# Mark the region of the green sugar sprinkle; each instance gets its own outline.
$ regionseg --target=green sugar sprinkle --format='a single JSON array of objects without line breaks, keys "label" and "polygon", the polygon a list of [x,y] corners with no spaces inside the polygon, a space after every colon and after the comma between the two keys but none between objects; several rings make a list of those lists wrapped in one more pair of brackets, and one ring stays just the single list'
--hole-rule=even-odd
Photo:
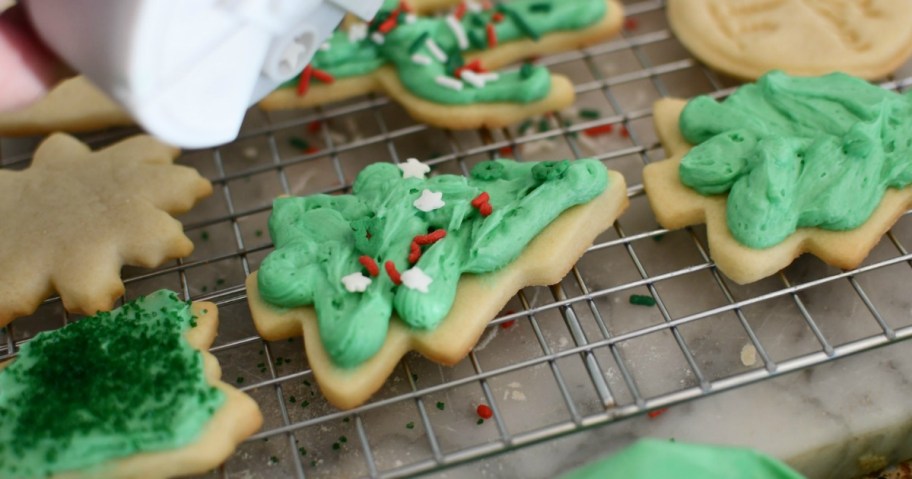
[{"label": "green sugar sprinkle", "polygon": [[415,425],[414,422],[411,421],[407,423],[405,427],[408,429],[414,429]]},{"label": "green sugar sprinkle", "polygon": [[209,385],[204,374],[202,354],[187,342],[184,333],[195,321],[189,305],[172,292],[163,290],[130,302],[110,312],[102,312],[54,331],[40,333],[23,346],[17,359],[0,374],[0,477],[45,477],[65,470],[86,469],[101,463],[142,452],[176,448],[193,441],[225,399],[221,391]]},{"label": "green sugar sprinkle", "polygon": [[579,112],[579,116],[586,119],[597,119],[601,117],[600,111],[593,109],[581,109]]},{"label": "green sugar sprinkle", "polygon": [[476,421],[477,426],[478,425],[480,425],[484,423],[484,419],[480,418]]},{"label": "green sugar sprinkle", "polygon": [[531,128],[533,124],[533,120],[529,119],[527,119],[521,123],[518,129],[519,135],[523,135]]},{"label": "green sugar sprinkle", "polygon": [[310,402],[306,400],[302,400],[301,404],[301,408],[305,408],[309,406]]},{"label": "green sugar sprinkle", "polygon": [[201,240],[204,241],[208,241],[210,237],[208,231],[203,230],[200,235]]},{"label": "green sugar sprinkle", "polygon": [[302,385],[303,384],[306,386],[311,387],[311,383],[307,380],[306,379],[302,381]]},{"label": "green sugar sprinkle", "polygon": [[217,279],[216,280],[216,286],[220,286],[225,284],[225,280],[223,278],[219,278]]},{"label": "green sugar sprinkle", "polygon": [[290,145],[295,148],[302,150],[306,150],[310,148],[310,145],[308,141],[300,137],[296,136],[293,136],[288,139]]},{"label": "green sugar sprinkle", "polygon": [[520,68],[520,75],[521,79],[527,79],[533,74],[534,70],[534,66],[530,63],[523,63]]},{"label": "green sugar sprinkle", "polygon": [[408,48],[408,54],[412,55],[418,52],[418,51],[426,42],[429,37],[429,32],[423,32],[412,42]]},{"label": "green sugar sprinkle", "polygon": [[338,442],[334,442],[332,445],[332,449],[334,450],[338,450],[342,447],[341,446]]},{"label": "green sugar sprinkle", "polygon": [[551,127],[547,118],[542,118],[538,123],[538,131],[540,132],[544,132],[546,131]]},{"label": "green sugar sprinkle", "polygon": [[643,306],[656,306],[656,301],[651,295],[646,295],[632,294],[629,298],[629,303],[631,304]]},{"label": "green sugar sprinkle", "polygon": [[547,13],[551,11],[551,4],[542,2],[543,3],[534,3],[529,6],[529,11],[535,13]]},{"label": "green sugar sprinkle", "polygon": [[279,460],[276,456],[271,456],[269,460],[270,465],[278,464]]},{"label": "green sugar sprinkle", "polygon": [[256,229],[254,233],[256,237],[261,237],[263,235],[263,231],[260,229]]},{"label": "green sugar sprinkle", "polygon": [[239,384],[240,384],[244,383],[245,379],[244,377],[240,376],[239,375],[236,379],[236,383]]},{"label": "green sugar sprinkle", "polygon": [[346,443],[347,441],[347,437],[344,435],[343,435],[339,437],[339,442],[342,443]]},{"label": "green sugar sprinkle", "polygon": [[316,467],[317,463],[317,461],[316,460],[312,460],[310,464],[312,468],[313,467]]},{"label": "green sugar sprinkle", "polygon": [[289,398],[289,402],[292,403],[296,403],[296,399],[295,396],[290,396]]},{"label": "green sugar sprinkle", "polygon": [[298,450],[302,457],[307,455],[307,452],[305,448],[301,447],[299,447]]},{"label": "green sugar sprinkle", "polygon": [[346,423],[350,422],[350,418],[348,417],[346,417],[341,420],[345,423]]},{"label": "green sugar sprinkle", "polygon": [[436,408],[441,411],[445,409],[445,403],[443,402],[438,401],[436,404]]},{"label": "green sugar sprinkle", "polygon": [[412,373],[411,376],[413,382],[418,382],[418,375],[416,373]]}]

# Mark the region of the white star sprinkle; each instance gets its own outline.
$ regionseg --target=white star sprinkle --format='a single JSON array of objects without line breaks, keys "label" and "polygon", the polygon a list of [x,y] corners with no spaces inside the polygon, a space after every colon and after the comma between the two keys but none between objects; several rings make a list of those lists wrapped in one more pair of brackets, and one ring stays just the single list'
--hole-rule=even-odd
[{"label": "white star sprinkle", "polygon": [[365,276],[360,272],[356,272],[342,277],[341,280],[345,287],[350,292],[364,292],[372,282],[370,278]]},{"label": "white star sprinkle", "polygon": [[428,293],[428,286],[433,282],[432,278],[425,273],[419,267],[415,266],[403,272],[400,277],[403,285],[408,288],[424,293]]},{"label": "white star sprinkle", "polygon": [[348,33],[348,37],[350,42],[352,43],[363,40],[367,37],[368,28],[367,24],[363,23],[356,23],[349,28]]},{"label": "white star sprinkle", "polygon": [[414,178],[425,179],[428,172],[430,172],[430,167],[415,158],[408,158],[405,163],[401,163],[397,165],[403,171],[403,178]]},{"label": "white star sprinkle", "polygon": [[445,202],[442,200],[443,192],[434,192],[425,188],[422,192],[420,197],[413,202],[414,206],[421,211],[428,212],[436,210],[445,206]]}]

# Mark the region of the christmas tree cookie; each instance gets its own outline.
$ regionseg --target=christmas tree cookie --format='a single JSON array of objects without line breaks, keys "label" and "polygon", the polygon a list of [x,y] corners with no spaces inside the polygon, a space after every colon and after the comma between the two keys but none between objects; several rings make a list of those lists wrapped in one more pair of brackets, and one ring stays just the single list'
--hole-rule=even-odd
[{"label": "christmas tree cookie", "polygon": [[441,364],[453,365],[467,354],[491,319],[521,287],[558,283],[592,242],[627,207],[626,186],[620,174],[607,171],[598,160],[521,163],[510,160],[486,161],[475,165],[469,178],[451,175],[427,176],[429,167],[413,159],[401,165],[373,164],[358,175],[351,195],[278,198],[268,225],[276,248],[247,280],[249,303],[257,329],[264,338],[275,340],[303,334],[308,361],[324,394],[336,407],[351,408],[365,402],[383,383],[403,355],[412,349]]},{"label": "christmas tree cookie", "polygon": [[0,477],[24,479],[39,478],[160,478],[206,472],[224,461],[241,441],[258,429],[263,419],[254,400],[219,380],[220,370],[217,360],[206,351],[216,336],[218,316],[214,303],[184,303],[173,292],[161,291],[132,301],[111,312],[82,319],[59,330],[39,334],[24,345],[15,359],[0,368],[0,467]]},{"label": "christmas tree cookie", "polygon": [[549,0],[518,0],[510,2],[463,1],[449,14],[434,17],[416,16],[404,2],[392,10],[383,10],[371,24],[350,23],[327,41],[301,75],[260,102],[261,107],[268,110],[314,106],[373,92],[384,92],[398,102],[417,120],[436,126],[455,129],[505,126],[529,117],[566,107],[574,101],[573,85],[566,77],[552,74],[545,68],[525,64],[520,68],[501,71],[496,70],[530,57],[575,49],[604,40],[619,31],[623,15],[621,6],[614,0],[577,0],[572,2]]},{"label": "christmas tree cookie", "polygon": [[908,126],[912,118],[912,98],[902,95],[841,73],[817,77],[793,77],[781,72],[771,72],[752,84],[744,86],[722,102],[703,96],[690,101],[664,99],[654,106],[655,125],[669,159],[645,167],[643,184],[660,225],[673,229],[706,222],[710,252],[719,269],[738,283],[750,283],[775,273],[807,251],[829,264],[846,270],[857,267],[885,233],[912,204],[912,135]]}]

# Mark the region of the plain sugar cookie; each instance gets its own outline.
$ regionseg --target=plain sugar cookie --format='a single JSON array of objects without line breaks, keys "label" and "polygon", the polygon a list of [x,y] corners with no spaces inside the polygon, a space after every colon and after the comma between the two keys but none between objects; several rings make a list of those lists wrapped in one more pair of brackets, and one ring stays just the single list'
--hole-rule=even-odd
[{"label": "plain sugar cookie", "polygon": [[125,289],[119,274],[124,265],[157,267],[167,260],[187,256],[193,251],[193,243],[184,235],[181,223],[170,215],[188,211],[199,199],[211,194],[211,184],[192,168],[172,164],[180,152],[148,136],[135,136],[94,152],[76,138],[63,134],[55,134],[43,141],[34,153],[32,164],[23,171],[0,170],[0,215],[3,219],[3,233],[0,238],[0,325],[5,325],[17,317],[31,314],[44,299],[58,292],[67,311],[88,314],[111,309]]},{"label": "plain sugar cookie", "polygon": [[840,71],[868,79],[882,78],[896,69],[912,54],[912,3],[907,0],[667,0],[667,15],[669,23],[676,36],[693,55],[714,69],[742,79],[755,80],[768,71],[778,69],[794,75],[811,76]]}]

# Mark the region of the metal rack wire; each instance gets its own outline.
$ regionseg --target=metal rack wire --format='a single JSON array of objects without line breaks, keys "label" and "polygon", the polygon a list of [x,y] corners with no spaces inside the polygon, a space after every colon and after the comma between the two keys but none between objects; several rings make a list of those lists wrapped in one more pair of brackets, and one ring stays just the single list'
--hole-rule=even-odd
[{"label": "metal rack wire", "polygon": [[[213,477],[398,477],[438,470],[556,438],[907,339],[912,335],[912,317],[897,312],[903,278],[912,277],[912,256],[902,241],[912,235],[912,220],[905,214],[862,266],[854,271],[837,271],[812,258],[803,258],[776,276],[749,286],[738,286],[717,272],[708,256],[704,227],[672,232],[657,228],[643,194],[640,172],[644,164],[664,158],[651,124],[651,101],[662,96],[688,97],[702,92],[722,97],[736,84],[702,67],[676,42],[666,25],[662,0],[627,1],[628,19],[621,37],[604,44],[538,60],[575,81],[578,107],[536,120],[534,124],[496,131],[448,132],[414,123],[388,98],[371,96],[312,110],[267,115],[252,109],[240,138],[229,146],[186,153],[180,161],[197,168],[214,183],[216,193],[182,220],[197,249],[191,257],[152,271],[126,268],[127,299],[165,287],[181,291],[185,297],[217,302],[222,319],[220,336],[212,350],[223,365],[224,378],[253,395],[267,417],[263,430],[248,441]],[[271,249],[265,223],[276,194],[347,193],[355,174],[370,161],[402,161],[411,156],[427,159],[436,171],[466,174],[475,162],[503,155],[528,158],[595,157],[628,177],[631,210],[595,243],[561,284],[521,290],[462,364],[444,369],[416,355],[408,355],[384,388],[367,404],[351,411],[336,411],[321,398],[302,354],[300,339],[269,343],[256,336],[247,310],[243,280]],[[3,331],[0,360],[13,356],[19,345],[40,331],[71,320],[53,297],[33,317],[17,320]],[[25,168],[29,152],[0,159],[0,168]],[[132,132],[121,130],[85,137],[97,146]],[[912,83],[906,66],[885,87],[900,90]],[[653,307],[628,304],[631,294],[649,295],[656,301]],[[483,403],[492,407],[493,419],[479,422],[474,406]],[[613,133],[592,138],[587,130],[613,124]],[[599,109],[600,118],[581,119],[578,108]]]}]

